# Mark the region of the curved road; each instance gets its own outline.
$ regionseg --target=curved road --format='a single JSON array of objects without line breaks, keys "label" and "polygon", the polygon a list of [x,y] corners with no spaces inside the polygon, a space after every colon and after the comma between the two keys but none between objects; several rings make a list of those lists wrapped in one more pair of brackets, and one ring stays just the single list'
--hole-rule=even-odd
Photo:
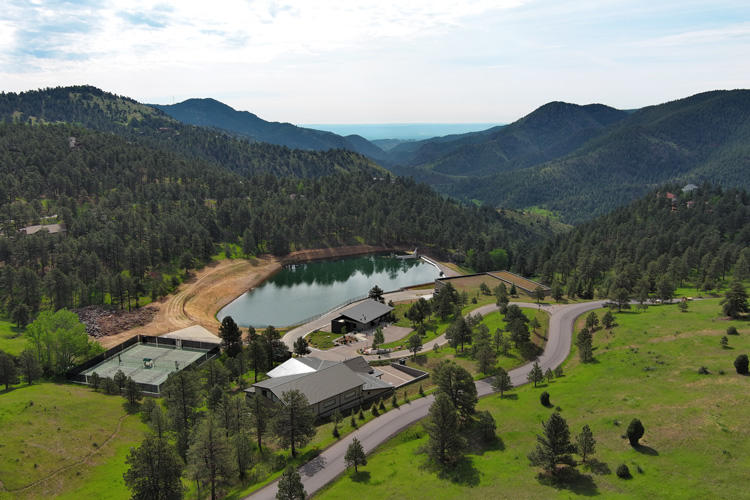
[{"label": "curved road", "polygon": [[[435,397],[431,395],[423,398],[415,399],[396,410],[391,410],[366,424],[359,429],[343,438],[325,450],[317,457],[299,469],[305,489],[308,495],[314,494],[345,471],[346,467],[344,458],[347,448],[355,436],[359,439],[367,453],[371,453],[375,448],[399,432],[426,416]],[[570,350],[574,320],[585,312],[602,307],[605,301],[595,301],[577,304],[548,306],[544,307],[550,314],[548,339],[544,352],[538,359],[543,370],[549,368],[554,369],[564,361]],[[527,376],[531,368],[530,362],[509,372],[514,388],[527,383]],[[278,480],[246,497],[250,499],[272,500],[276,497]],[[493,391],[488,378],[475,382],[479,397],[490,395]],[[491,311],[494,306],[486,306],[476,310],[484,314]],[[519,306],[536,308],[536,304],[518,304]]]}]

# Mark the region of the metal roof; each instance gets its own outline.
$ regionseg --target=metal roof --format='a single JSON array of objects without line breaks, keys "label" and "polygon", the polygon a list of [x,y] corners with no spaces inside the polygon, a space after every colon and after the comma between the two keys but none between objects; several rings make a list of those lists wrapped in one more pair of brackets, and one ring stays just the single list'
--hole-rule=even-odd
[{"label": "metal roof", "polygon": [[393,308],[385,304],[383,304],[373,299],[367,299],[343,311],[340,315],[361,323],[367,323],[383,316],[391,312]]},{"label": "metal roof", "polygon": [[270,389],[280,400],[283,393],[292,390],[298,390],[304,394],[311,405],[364,385],[362,378],[341,362],[318,371],[311,373],[278,377],[269,379],[253,384],[256,387]]},{"label": "metal roof", "polygon": [[363,390],[384,389],[392,388],[392,385],[378,378],[366,374],[360,373],[356,373],[361,379],[364,383]]},{"label": "metal roof", "polygon": [[306,358],[291,358],[266,373],[269,377],[274,378],[291,375],[295,375],[314,372],[317,368],[310,365],[303,360]]},{"label": "metal roof", "polygon": [[358,373],[372,374],[375,371],[367,362],[362,356],[357,356],[357,357],[346,360],[342,362],[348,367],[354,371]]}]

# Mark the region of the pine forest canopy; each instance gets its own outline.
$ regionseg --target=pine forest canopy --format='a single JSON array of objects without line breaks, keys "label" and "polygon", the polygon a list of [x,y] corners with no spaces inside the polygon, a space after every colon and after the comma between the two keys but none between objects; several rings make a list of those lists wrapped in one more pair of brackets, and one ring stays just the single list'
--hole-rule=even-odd
[{"label": "pine forest canopy", "polygon": [[[50,298],[55,308],[103,302],[106,293],[120,304],[139,294],[161,295],[167,291],[160,274],[170,266],[192,267],[193,258],[205,262],[222,242],[240,243],[248,255],[264,252],[283,254],[295,249],[358,243],[417,246],[443,254],[476,250],[483,253],[502,246],[513,256],[530,241],[544,237],[542,226],[531,226],[488,209],[461,206],[410,180],[373,177],[370,171],[342,172],[312,179],[242,174],[211,162],[73,125],[0,124],[0,231],[0,261],[10,265],[0,267],[2,300],[8,313],[21,301],[35,311],[40,307],[42,294]],[[68,228],[65,236],[40,233],[22,236],[17,229],[53,215]]]},{"label": "pine forest canopy", "polygon": [[739,273],[739,279],[750,279],[750,196],[745,190],[727,189],[706,185],[692,191],[682,192],[679,185],[670,185],[650,193],[643,198],[585,224],[538,247],[533,258],[535,271],[548,283],[558,281],[585,297],[591,295],[595,287],[600,287],[601,295],[608,296],[612,288],[623,288],[632,294],[639,280],[645,279],[650,290],[654,290],[659,279],[665,277],[675,287],[688,280],[705,289],[712,289],[722,280],[731,278],[733,273]]},{"label": "pine forest canopy", "polygon": [[0,122],[37,124],[65,122],[104,132],[111,132],[127,139],[152,148],[179,153],[188,159],[198,159],[216,164],[245,175],[271,174],[281,176],[313,177],[347,171],[367,171],[374,175],[384,175],[386,171],[362,155],[341,149],[322,151],[295,150],[282,146],[265,143],[252,143],[245,139],[237,138],[222,130],[185,125],[153,107],[88,86],[54,88],[20,93],[0,93]]}]

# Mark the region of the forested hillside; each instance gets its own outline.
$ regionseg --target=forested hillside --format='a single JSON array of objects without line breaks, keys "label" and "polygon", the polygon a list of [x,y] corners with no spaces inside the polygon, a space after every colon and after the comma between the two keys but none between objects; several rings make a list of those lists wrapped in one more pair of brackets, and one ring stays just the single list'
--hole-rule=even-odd
[{"label": "forested hillside", "polygon": [[750,177],[746,176],[750,163],[750,90],[706,92],[684,99],[641,109],[613,125],[569,155],[519,171],[505,172],[479,179],[467,179],[444,189],[458,198],[477,199],[499,206],[516,207],[540,206],[562,213],[566,221],[579,222],[608,212],[644,194],[665,182],[700,183],[706,181],[725,186],[750,187]]},{"label": "forested hillside", "polygon": [[744,190],[731,189],[726,190],[706,184],[693,191],[682,192],[679,185],[666,186],[635,202],[580,226],[540,247],[535,255],[535,267],[544,280],[570,295],[590,298],[595,295],[614,298],[618,296],[637,298],[649,292],[665,291],[690,283],[704,290],[716,289],[724,279],[750,279],[750,195]]},{"label": "forested hillside", "polygon": [[185,156],[211,162],[246,175],[269,173],[282,176],[313,177],[337,172],[366,170],[375,175],[385,171],[362,155],[345,150],[313,151],[293,150],[283,146],[260,143],[251,143],[218,130],[183,124],[150,106],[88,86],[72,87],[60,87],[29,92],[0,94],[0,121],[36,124],[64,122],[78,124],[91,129],[114,133],[125,138],[153,148],[180,153]]},{"label": "forested hillside", "polygon": [[510,125],[474,134],[468,134],[452,142],[430,141],[420,147],[409,161],[409,165],[452,176],[483,176],[526,167],[562,156],[574,150],[599,133],[608,126],[625,118],[627,113],[604,105],[594,104],[583,106],[560,102],[550,102]]},{"label": "forested hillside", "polygon": [[[117,136],[66,124],[34,126],[25,124],[0,124],[0,305],[10,314],[23,305],[31,315],[48,301],[55,308],[110,302],[125,308],[140,296],[160,296],[172,287],[171,276],[215,254],[219,243],[237,243],[245,256],[267,252],[283,254],[295,249],[357,243],[415,246],[441,254],[469,255],[485,261],[491,249],[502,248],[517,256],[529,241],[540,241],[545,232],[542,225],[530,226],[489,209],[464,207],[410,180],[373,177],[369,172],[346,172],[310,179],[287,177],[241,175],[214,164],[130,142]],[[63,223],[68,228],[65,234],[24,234],[18,229],[41,221]]]},{"label": "forested hillside", "polygon": [[191,99],[172,105],[151,105],[182,123],[201,126],[218,128],[253,139],[252,140],[301,149],[313,150],[346,149],[366,155],[374,159],[385,157],[383,150],[361,137],[355,135],[344,137],[330,132],[295,126],[290,123],[269,122],[248,111],[238,111],[225,104],[210,98],[203,99]]}]

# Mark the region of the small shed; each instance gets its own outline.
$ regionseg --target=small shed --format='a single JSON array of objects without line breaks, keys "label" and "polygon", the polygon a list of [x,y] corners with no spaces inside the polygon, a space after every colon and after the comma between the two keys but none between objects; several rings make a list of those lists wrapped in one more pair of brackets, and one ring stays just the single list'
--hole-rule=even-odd
[{"label": "small shed", "polygon": [[348,332],[364,330],[369,329],[388,319],[394,308],[373,299],[367,299],[345,310],[331,321],[331,331],[334,333],[342,333],[344,329]]}]

